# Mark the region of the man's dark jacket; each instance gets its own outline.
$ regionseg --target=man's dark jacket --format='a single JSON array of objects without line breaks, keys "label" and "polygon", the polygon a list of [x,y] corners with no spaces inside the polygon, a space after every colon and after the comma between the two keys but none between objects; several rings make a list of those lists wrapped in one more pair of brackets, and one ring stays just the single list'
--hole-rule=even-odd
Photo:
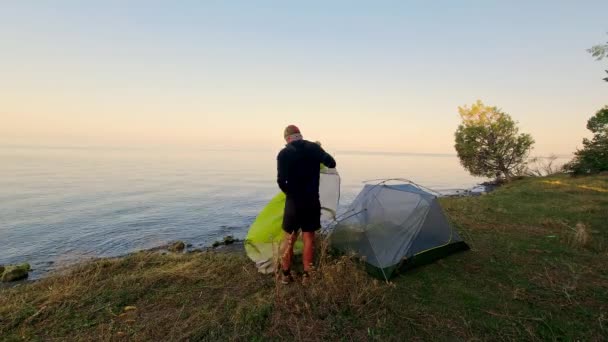
[{"label": "man's dark jacket", "polygon": [[327,168],[336,168],[336,163],[334,158],[323,150],[318,144],[303,140],[298,140],[287,144],[278,155],[277,159],[278,173],[277,182],[282,191],[286,194],[288,199],[294,200],[298,202],[318,201],[319,197],[319,183],[320,163],[324,164]]}]

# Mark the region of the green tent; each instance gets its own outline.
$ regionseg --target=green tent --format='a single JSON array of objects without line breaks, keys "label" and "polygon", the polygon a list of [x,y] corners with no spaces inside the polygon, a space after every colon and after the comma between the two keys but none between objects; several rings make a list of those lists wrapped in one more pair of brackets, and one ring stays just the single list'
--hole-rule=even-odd
[{"label": "green tent", "polygon": [[[280,192],[263,208],[251,226],[246,237],[245,244],[246,253],[251,260],[254,261],[259,272],[268,274],[274,272],[278,258],[280,243],[283,237],[282,224],[284,207],[286,198],[284,193]],[[328,169],[323,166],[320,170],[320,184],[319,188],[320,200],[322,208],[321,213],[321,221],[326,223],[334,220],[338,206],[340,190],[340,177],[335,169]],[[296,253],[301,253],[301,241],[297,242],[295,250]]]}]

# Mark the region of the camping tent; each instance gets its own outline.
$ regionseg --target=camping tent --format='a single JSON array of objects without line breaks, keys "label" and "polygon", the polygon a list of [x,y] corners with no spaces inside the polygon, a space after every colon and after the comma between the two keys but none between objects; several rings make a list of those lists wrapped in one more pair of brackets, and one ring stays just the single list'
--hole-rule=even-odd
[{"label": "camping tent", "polygon": [[427,263],[457,251],[469,248],[448,222],[437,199],[437,194],[410,182],[402,182],[398,184],[390,184],[388,180],[377,184],[366,184],[337,225],[330,236],[330,243],[333,248],[345,253],[353,253],[364,258],[372,274],[387,280],[399,269],[406,269],[423,263]]},{"label": "camping tent", "polygon": [[[255,262],[259,272],[267,274],[274,272],[278,258],[279,247],[284,234],[282,228],[282,221],[286,198],[284,192],[279,192],[263,209],[252,224],[248,232],[245,242],[245,247],[246,253],[251,260]],[[328,169],[321,165],[320,174],[319,195],[321,206],[321,224],[332,222],[335,218],[339,200],[340,192],[340,177],[335,169]],[[302,246],[301,241],[297,241],[295,248],[295,252],[300,254]]]}]

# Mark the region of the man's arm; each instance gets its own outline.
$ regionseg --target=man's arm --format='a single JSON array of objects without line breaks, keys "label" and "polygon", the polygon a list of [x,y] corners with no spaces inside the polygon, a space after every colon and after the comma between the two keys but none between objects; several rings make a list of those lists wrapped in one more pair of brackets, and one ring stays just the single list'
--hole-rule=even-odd
[{"label": "man's arm", "polygon": [[277,157],[277,182],[280,189],[286,194],[287,194],[287,179],[288,167],[285,153],[281,152]]},{"label": "man's arm", "polygon": [[334,158],[329,154],[325,151],[324,151],[322,147],[319,146],[319,158],[322,164],[329,168],[334,168],[336,167],[336,163]]}]

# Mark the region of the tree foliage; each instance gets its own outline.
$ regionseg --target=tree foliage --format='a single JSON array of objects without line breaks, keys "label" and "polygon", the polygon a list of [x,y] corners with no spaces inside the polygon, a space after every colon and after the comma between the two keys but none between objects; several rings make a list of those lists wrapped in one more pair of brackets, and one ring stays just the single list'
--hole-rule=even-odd
[{"label": "tree foliage", "polygon": [[486,106],[479,100],[470,107],[459,107],[459,111],[462,121],[455,134],[455,147],[462,165],[474,176],[494,177],[508,181],[521,170],[525,167],[527,158],[534,142],[533,138],[528,134],[520,134],[516,122],[507,114],[495,107]]},{"label": "tree foliage", "polygon": [[573,160],[566,165],[566,169],[575,174],[589,174],[598,173],[604,171],[608,171],[608,105],[601,109],[592,117],[587,121],[587,129],[591,131],[594,135],[592,139],[583,138],[583,148],[577,151]]},{"label": "tree foliage", "polygon": [[[586,50],[595,58],[599,61],[606,57],[608,57],[608,42],[605,44],[600,44],[593,46]],[[608,77],[607,77],[603,79],[604,81],[608,82]],[[608,73],[608,70],[605,71]]]}]

